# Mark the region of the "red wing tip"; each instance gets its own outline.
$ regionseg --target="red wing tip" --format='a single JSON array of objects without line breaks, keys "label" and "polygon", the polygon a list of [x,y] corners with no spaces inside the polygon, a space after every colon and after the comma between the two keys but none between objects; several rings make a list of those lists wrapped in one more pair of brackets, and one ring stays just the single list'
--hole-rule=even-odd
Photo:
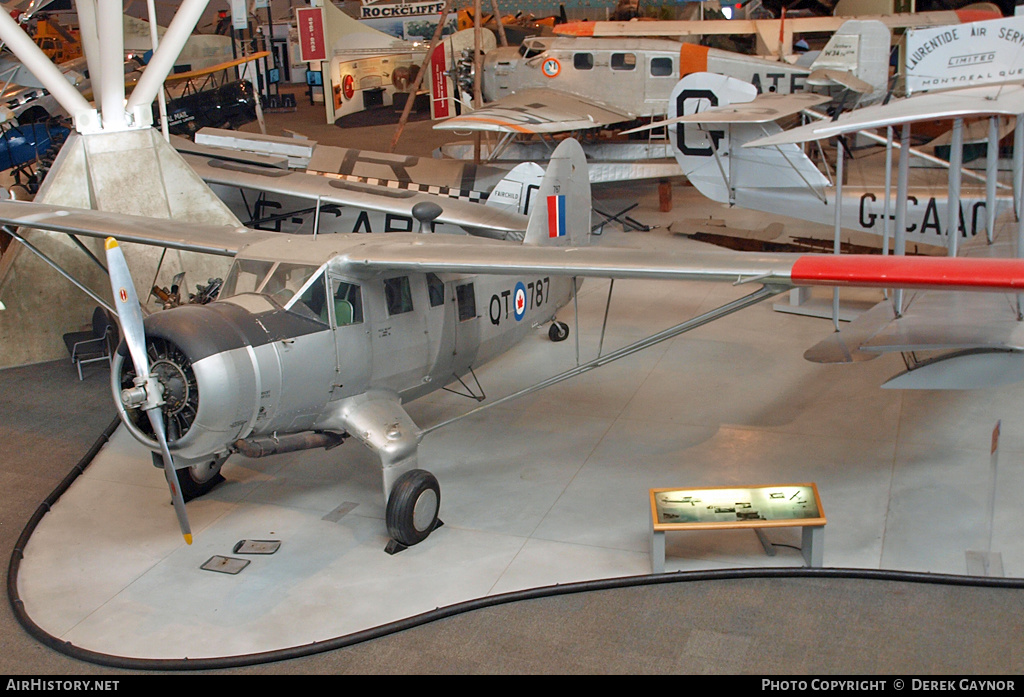
[{"label": "red wing tip", "polygon": [[593,36],[595,23],[593,22],[570,22],[560,25],[556,25],[553,29],[554,33],[558,35],[584,37]]}]

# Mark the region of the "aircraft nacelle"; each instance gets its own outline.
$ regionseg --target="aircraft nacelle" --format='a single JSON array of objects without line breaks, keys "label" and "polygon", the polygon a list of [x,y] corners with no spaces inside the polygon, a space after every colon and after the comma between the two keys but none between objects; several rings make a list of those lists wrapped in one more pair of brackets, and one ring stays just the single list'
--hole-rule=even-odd
[{"label": "aircraft nacelle", "polygon": [[[164,388],[163,409],[168,425],[168,437],[172,453],[184,461],[199,460],[226,453],[234,441],[248,434],[264,411],[268,400],[260,397],[274,384],[280,392],[280,369],[271,351],[254,349],[265,342],[265,331],[256,332],[256,322],[248,311],[228,303],[216,303],[209,305],[187,305],[156,313],[146,319],[145,325],[151,368]],[[139,409],[126,406],[123,399],[115,399],[122,419],[134,437],[154,451],[160,451],[145,414]],[[112,373],[114,395],[132,387],[135,373],[131,361],[124,352],[117,352]]]}]

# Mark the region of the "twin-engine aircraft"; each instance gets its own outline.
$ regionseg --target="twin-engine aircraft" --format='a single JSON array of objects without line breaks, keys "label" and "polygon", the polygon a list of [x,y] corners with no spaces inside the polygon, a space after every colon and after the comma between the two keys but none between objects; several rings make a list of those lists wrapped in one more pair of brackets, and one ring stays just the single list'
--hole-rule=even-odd
[{"label": "twin-engine aircraft", "polygon": [[[583,277],[725,281],[755,288],[748,295],[598,359],[605,363],[797,286],[845,285],[1002,291],[1024,289],[1024,261],[738,254],[722,250],[668,254],[662,251],[589,247],[590,187],[582,148],[568,139],[557,147],[537,196],[523,243],[465,236],[408,233],[301,236],[120,215],[58,206],[8,201],[0,203],[0,223],[106,238],[111,286],[125,338],[112,367],[112,386],[119,414],[130,433],[150,451],[165,473],[185,541],[192,542],[183,491],[199,495],[215,483],[224,462],[234,451],[253,457],[311,448],[331,448],[352,437],[371,449],[380,459],[390,552],[421,542],[439,525],[440,486],[434,475],[417,467],[417,450],[423,435],[453,420],[424,429],[413,422],[402,404],[463,378],[555,318]],[[142,318],[131,277],[115,237],[123,241],[235,257],[218,300],[207,305],[183,305]],[[542,386],[597,366],[587,363],[543,382]],[[555,323],[551,338],[565,338],[569,327]]]}]

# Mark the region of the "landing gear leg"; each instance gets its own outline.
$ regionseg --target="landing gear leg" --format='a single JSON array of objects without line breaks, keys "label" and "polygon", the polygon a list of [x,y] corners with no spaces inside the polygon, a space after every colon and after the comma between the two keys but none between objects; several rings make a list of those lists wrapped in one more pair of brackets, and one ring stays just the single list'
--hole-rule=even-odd
[{"label": "landing gear leg", "polygon": [[407,472],[397,479],[390,493],[386,509],[386,523],[390,539],[385,551],[394,554],[422,541],[434,530],[443,524],[438,517],[440,498],[440,487],[435,477],[429,472],[419,469],[414,469]]}]

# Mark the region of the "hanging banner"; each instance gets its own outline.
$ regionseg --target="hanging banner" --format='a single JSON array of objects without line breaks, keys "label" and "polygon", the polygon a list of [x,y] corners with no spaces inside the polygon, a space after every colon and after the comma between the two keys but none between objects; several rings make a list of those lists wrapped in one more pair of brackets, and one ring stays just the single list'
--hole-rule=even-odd
[{"label": "hanging banner", "polygon": [[306,62],[328,60],[322,7],[313,7],[313,8],[296,8],[296,22],[299,40],[299,46],[300,60]]},{"label": "hanging banner", "polygon": [[246,0],[231,0],[232,29],[237,30],[244,30],[248,28],[248,17]]},{"label": "hanging banner", "polygon": [[906,89],[908,94],[921,91],[972,86],[1020,79],[1024,74],[1024,16],[939,27],[907,30]]}]

